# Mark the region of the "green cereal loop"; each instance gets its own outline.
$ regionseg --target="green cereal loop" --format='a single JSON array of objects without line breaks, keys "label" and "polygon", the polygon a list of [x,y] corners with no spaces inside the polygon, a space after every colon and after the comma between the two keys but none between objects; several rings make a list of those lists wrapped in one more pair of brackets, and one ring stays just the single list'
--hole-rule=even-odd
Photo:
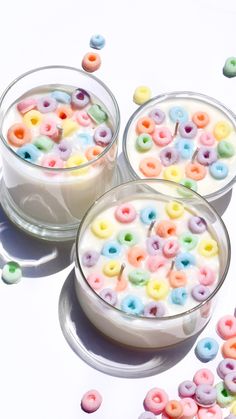
[{"label": "green cereal loop", "polygon": [[40,136],[34,139],[33,143],[39,150],[44,152],[48,152],[53,148],[54,144],[54,143],[49,137],[45,136]]},{"label": "green cereal loop", "polygon": [[153,142],[152,138],[149,134],[145,133],[143,133],[139,135],[136,140],[136,147],[138,151],[144,152],[148,151],[152,148]]},{"label": "green cereal loop", "polygon": [[218,154],[221,158],[228,158],[232,157],[235,153],[235,149],[233,145],[227,141],[225,140],[221,140],[217,146],[217,150]]},{"label": "green cereal loop", "polygon": [[130,247],[134,246],[138,242],[138,238],[136,234],[135,233],[128,230],[122,230],[124,231],[120,231],[117,237],[118,242],[122,245],[126,245]]},{"label": "green cereal loop", "polygon": [[104,122],[108,119],[108,116],[106,112],[102,109],[100,105],[96,104],[93,104],[87,111],[88,115],[98,124],[100,124]]},{"label": "green cereal loop", "polygon": [[231,78],[236,76],[236,57],[229,57],[225,62],[223,69],[223,72],[224,76]]},{"label": "green cereal loop", "polygon": [[128,274],[129,281],[134,285],[137,286],[145,286],[149,280],[150,277],[149,272],[142,269],[136,269],[132,271]]},{"label": "green cereal loop", "polygon": [[180,237],[180,242],[183,247],[187,250],[189,251],[195,248],[198,242],[198,238],[194,235],[190,233],[183,233]]},{"label": "green cereal loop", "polygon": [[219,382],[215,387],[217,392],[217,399],[216,399],[219,406],[223,408],[228,406],[235,400],[235,396],[230,393],[225,387],[223,382]]},{"label": "green cereal loop", "polygon": [[12,284],[16,283],[21,280],[22,275],[22,271],[20,266],[17,262],[11,261],[7,263],[6,263],[3,268],[2,271],[2,279],[5,283],[10,284]]},{"label": "green cereal loop", "polygon": [[190,190],[197,191],[197,185],[196,181],[193,180],[188,178],[183,178],[180,182],[180,184],[184,186],[189,189],[189,193],[187,190],[182,190],[182,188],[178,188],[178,192],[182,197],[186,197],[187,198],[193,196],[193,195]]}]

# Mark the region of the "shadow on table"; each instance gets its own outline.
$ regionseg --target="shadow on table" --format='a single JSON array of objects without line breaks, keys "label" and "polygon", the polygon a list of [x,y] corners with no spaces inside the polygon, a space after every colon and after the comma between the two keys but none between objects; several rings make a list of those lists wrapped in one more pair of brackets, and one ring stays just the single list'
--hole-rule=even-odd
[{"label": "shadow on table", "polygon": [[70,265],[73,243],[71,242],[59,243],[55,243],[37,239],[23,232],[10,222],[0,206],[0,267],[10,260],[16,261],[23,267],[23,275],[26,277],[37,277],[48,276],[61,270]]},{"label": "shadow on table", "polygon": [[182,343],[175,346],[159,350],[151,350],[141,349],[139,350],[119,345],[109,340],[97,331],[97,330],[86,317],[81,308],[76,297],[74,283],[74,270],[71,271],[65,282],[62,289],[59,301],[59,319],[63,334],[68,343],[75,353],[83,359],[87,364],[104,373],[118,377],[135,378],[146,377],[160,373],[170,368],[180,362],[191,349],[197,338],[197,336],[190,338]]}]

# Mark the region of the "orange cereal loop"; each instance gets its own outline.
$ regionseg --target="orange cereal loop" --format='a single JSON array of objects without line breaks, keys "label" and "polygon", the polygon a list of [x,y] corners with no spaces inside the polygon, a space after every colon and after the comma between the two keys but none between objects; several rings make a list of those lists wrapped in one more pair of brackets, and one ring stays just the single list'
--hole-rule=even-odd
[{"label": "orange cereal loop", "polygon": [[186,177],[198,181],[198,180],[202,180],[206,175],[206,168],[202,165],[196,162],[192,162],[187,164],[185,169]]},{"label": "orange cereal loop", "polygon": [[222,347],[222,354],[224,358],[229,358],[236,359],[236,337],[229,338],[231,339],[226,340]]},{"label": "orange cereal loop", "polygon": [[171,287],[174,288],[183,287],[185,286],[187,282],[187,278],[185,273],[180,271],[174,271],[172,270],[169,275],[169,282]]},{"label": "orange cereal loop", "polygon": [[152,178],[152,177],[156,177],[160,174],[162,167],[162,166],[159,160],[155,158],[149,157],[141,160],[139,167],[139,169],[145,177]]},{"label": "orange cereal loop", "polygon": [[98,53],[93,52],[89,52],[91,53],[87,53],[83,58],[82,63],[82,68],[86,71],[91,73],[99,69],[101,65],[101,59]]},{"label": "orange cereal loop", "polygon": [[14,146],[16,147],[20,147],[25,144],[31,141],[31,134],[30,129],[29,129],[22,123],[16,123],[10,127],[7,133],[7,138],[9,143]]},{"label": "orange cereal loop", "polygon": [[57,108],[56,112],[58,117],[62,120],[64,120],[72,117],[73,113],[70,107],[68,106],[61,106]]},{"label": "orange cereal loop", "polygon": [[193,114],[192,120],[198,128],[203,128],[207,126],[209,122],[209,117],[207,113],[205,112],[197,112]]},{"label": "orange cereal loop", "polygon": [[104,149],[100,146],[94,146],[87,148],[87,149],[85,153],[85,157],[86,155],[87,160],[94,160],[98,155],[102,153]]},{"label": "orange cereal loop", "polygon": [[154,132],[155,128],[155,123],[151,118],[147,117],[142,117],[144,118],[140,118],[137,123],[136,129],[139,134],[144,133],[151,134]]},{"label": "orange cereal loop", "polygon": [[142,262],[144,261],[147,255],[146,251],[143,249],[137,246],[134,246],[128,251],[127,256],[129,263],[135,267],[140,267]]},{"label": "orange cereal loop", "polygon": [[155,230],[156,234],[160,236],[161,237],[166,238],[176,235],[176,229],[177,229],[176,225],[173,221],[165,220],[160,222],[156,225]]},{"label": "orange cereal loop", "polygon": [[169,400],[166,405],[165,407],[165,411],[166,415],[170,417],[171,418],[179,418],[181,415],[182,417],[183,409],[183,408],[180,402],[176,400]]}]

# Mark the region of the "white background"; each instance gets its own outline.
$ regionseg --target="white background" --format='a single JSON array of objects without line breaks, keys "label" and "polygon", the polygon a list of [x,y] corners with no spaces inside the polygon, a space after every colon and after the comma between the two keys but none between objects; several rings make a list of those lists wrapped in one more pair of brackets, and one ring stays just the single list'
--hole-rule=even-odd
[{"label": "white background", "polygon": [[[40,0],[6,0],[0,4],[0,32],[1,64],[0,91],[4,89],[10,81],[26,70],[39,66],[54,64],[70,65],[80,67],[82,57],[89,49],[89,38],[94,33],[102,33],[106,38],[106,47],[101,52],[103,67],[95,74],[108,85],[115,95],[120,107],[122,120],[120,142],[126,121],[135,109],[131,99],[135,86],[142,84],[149,85],[155,95],[166,91],[177,90],[191,90],[211,95],[236,111],[236,79],[227,79],[222,74],[222,68],[226,57],[236,54],[236,0],[138,0],[134,1],[76,0]],[[100,389],[104,399],[101,409],[91,416],[95,419],[136,419],[142,411],[142,401],[147,390],[155,386],[164,387],[172,399],[177,397],[176,387],[181,380],[190,378],[201,365],[194,355],[193,350],[177,365],[159,375],[143,379],[122,379],[105,375],[91,368],[78,358],[70,348],[61,333],[57,313],[60,290],[69,271],[68,268],[47,277],[47,272],[39,272],[38,277],[25,277],[20,284],[13,286],[0,285],[0,419],[75,419],[88,417],[80,409],[80,398],[85,391],[91,388]],[[235,301],[235,278],[236,264],[234,255],[236,248],[235,230],[236,191],[223,217],[230,233],[233,255],[230,270],[214,316],[203,335],[215,336],[214,326],[220,314],[233,312]],[[26,257],[18,231],[8,236],[7,250],[16,257]],[[209,364],[213,368],[221,358],[220,353],[215,361]]]}]

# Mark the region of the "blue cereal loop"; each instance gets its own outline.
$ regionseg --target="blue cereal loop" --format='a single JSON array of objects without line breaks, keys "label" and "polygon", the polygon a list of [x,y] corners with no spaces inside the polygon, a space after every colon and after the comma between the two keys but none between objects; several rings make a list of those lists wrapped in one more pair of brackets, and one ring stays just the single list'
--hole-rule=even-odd
[{"label": "blue cereal loop", "polygon": [[55,100],[61,103],[66,104],[70,104],[71,102],[71,96],[67,93],[62,91],[56,90],[52,92],[51,95]]},{"label": "blue cereal loop", "polygon": [[102,252],[101,252],[103,256],[113,259],[117,258],[121,253],[121,247],[117,242],[113,240],[114,241],[109,241],[103,245]]},{"label": "blue cereal loop", "polygon": [[228,168],[226,164],[222,162],[218,161],[217,161],[211,165],[209,169],[211,176],[218,180],[226,178],[228,174]]},{"label": "blue cereal loop", "polygon": [[139,315],[143,313],[144,306],[141,300],[141,299],[136,296],[132,295],[126,295],[121,302],[121,309],[128,314]]},{"label": "blue cereal loop", "polygon": [[195,353],[198,359],[203,362],[208,362],[216,357],[217,354],[219,349],[219,345],[217,341],[215,339],[208,337],[201,339],[197,344],[195,348]]},{"label": "blue cereal loop", "polygon": [[177,106],[170,108],[169,112],[169,116],[172,121],[176,123],[177,122],[187,122],[188,120],[188,115],[187,111],[184,108]]},{"label": "blue cereal loop", "polygon": [[156,220],[158,215],[157,214],[157,209],[156,211],[155,207],[149,206],[144,208],[143,208],[140,213],[140,218],[143,223],[148,225],[152,222]]},{"label": "blue cereal loop", "polygon": [[179,151],[180,155],[183,159],[190,159],[192,156],[193,152],[193,148],[194,146],[192,141],[187,139],[179,138],[174,144],[178,151]]},{"label": "blue cereal loop", "polygon": [[21,157],[23,159],[29,162],[33,163],[37,161],[41,153],[40,152],[36,146],[32,144],[27,144],[25,145],[24,145],[17,150],[17,155]]},{"label": "blue cereal loop", "polygon": [[188,296],[187,291],[184,287],[180,287],[178,288],[172,289],[170,296],[172,303],[179,305],[184,305],[186,301]]},{"label": "blue cereal loop", "polygon": [[93,139],[91,135],[88,133],[85,132],[77,134],[77,139],[78,139],[80,144],[83,149],[86,149],[87,147],[91,145],[91,146],[94,145]]},{"label": "blue cereal loop", "polygon": [[190,253],[186,252],[185,253],[181,253],[178,255],[177,256],[175,260],[175,266],[177,270],[180,270],[187,269],[196,264],[196,261],[195,256]]},{"label": "blue cereal loop", "polygon": [[102,35],[98,34],[96,34],[92,36],[90,40],[90,47],[94,49],[101,50],[105,45],[105,39]]}]

